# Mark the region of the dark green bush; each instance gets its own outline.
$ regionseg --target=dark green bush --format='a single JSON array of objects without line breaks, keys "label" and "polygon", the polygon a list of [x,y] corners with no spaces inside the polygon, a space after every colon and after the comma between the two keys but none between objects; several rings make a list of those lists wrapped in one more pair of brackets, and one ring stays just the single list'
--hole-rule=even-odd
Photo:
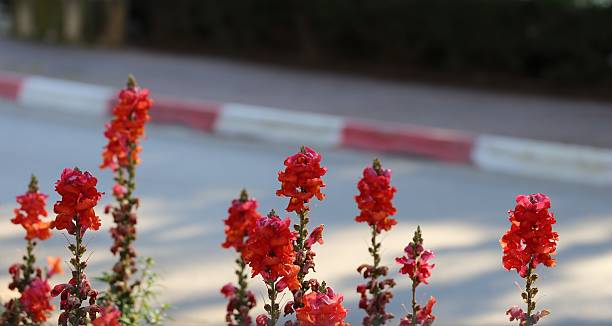
[{"label": "dark green bush", "polygon": [[132,0],[131,5],[132,29],[131,40],[161,47],[172,46],[240,56],[273,55],[291,60],[329,63],[346,62],[393,66],[401,70],[407,67],[424,67],[430,70],[455,73],[468,72],[500,73],[563,84],[612,85],[612,8],[605,6],[578,5],[574,1],[564,0],[357,0]]}]

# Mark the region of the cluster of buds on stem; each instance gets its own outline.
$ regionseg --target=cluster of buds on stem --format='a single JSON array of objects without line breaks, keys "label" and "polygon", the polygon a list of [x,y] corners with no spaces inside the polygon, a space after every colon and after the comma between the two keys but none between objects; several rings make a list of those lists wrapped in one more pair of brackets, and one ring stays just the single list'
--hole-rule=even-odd
[{"label": "cluster of buds on stem", "polygon": [[428,279],[431,275],[431,271],[435,266],[435,264],[429,264],[429,259],[434,258],[433,252],[424,248],[420,225],[414,233],[413,241],[404,248],[405,256],[396,258],[396,262],[402,266],[400,270],[400,274],[407,274],[410,278],[412,282],[412,303],[411,301],[412,310],[404,317],[400,321],[400,326],[414,326],[418,325],[427,326],[431,326],[436,318],[432,313],[433,306],[436,302],[436,298],[432,296],[424,307],[420,305],[416,302],[416,289],[421,283],[428,284]]},{"label": "cluster of buds on stem", "polygon": [[246,269],[246,263],[242,257],[242,253],[249,235],[257,222],[261,217],[257,210],[258,203],[255,199],[249,198],[247,191],[243,189],[240,194],[239,198],[233,200],[228,212],[228,218],[224,221],[226,238],[222,246],[225,248],[234,248],[240,256],[236,261],[237,266],[236,273],[238,279],[236,287],[231,283],[226,284],[221,290],[221,293],[229,300],[226,308],[226,321],[229,326],[243,326],[252,324],[252,320],[249,314],[250,310],[254,308],[256,304],[255,296],[248,288],[247,280],[248,276]]},{"label": "cluster of buds on stem", "polygon": [[386,306],[393,297],[391,290],[395,285],[395,280],[386,277],[389,269],[381,264],[380,250],[382,245],[377,238],[382,231],[388,231],[397,223],[395,219],[389,218],[397,212],[391,201],[397,189],[391,186],[391,170],[383,168],[379,160],[375,159],[372,165],[364,169],[362,178],[358,184],[359,195],[354,196],[361,213],[354,219],[358,222],[367,222],[371,229],[371,245],[368,250],[373,259],[373,264],[363,264],[356,270],[368,281],[357,286],[357,291],[360,295],[359,307],[365,311],[366,315],[363,319],[363,325],[383,325],[388,321],[394,318],[393,314],[386,311]]},{"label": "cluster of buds on stem", "polygon": [[110,289],[108,294],[111,300],[115,302],[123,313],[131,316],[130,312],[135,305],[134,288],[139,285],[138,281],[131,282],[131,277],[137,273],[136,260],[136,252],[133,243],[136,239],[137,209],[140,201],[133,194],[135,190],[135,170],[139,160],[138,154],[141,150],[140,141],[144,135],[145,125],[150,120],[149,111],[152,105],[152,101],[149,97],[149,90],[139,88],[134,78],[130,74],[126,87],[119,92],[117,105],[113,108],[113,120],[106,125],[105,137],[109,140],[102,154],[103,161],[99,168],[109,168],[113,170],[116,183],[113,188],[113,195],[117,203],[105,209],[106,213],[112,213],[114,224],[110,231],[114,242],[111,248],[112,255],[118,255],[119,259],[112,269],[113,273],[108,278]]},{"label": "cluster of buds on stem", "polygon": [[288,302],[284,310],[285,315],[291,314],[298,308],[303,306],[303,296],[310,288],[310,282],[306,280],[308,273],[315,270],[315,263],[314,258],[316,254],[311,247],[316,243],[323,244],[322,236],[324,225],[319,225],[309,233],[308,226],[310,221],[309,214],[310,210],[309,203],[314,197],[322,201],[325,196],[320,189],[326,186],[321,177],[327,172],[326,168],[321,166],[322,156],[311,148],[302,146],[299,152],[286,158],[284,162],[285,170],[278,172],[278,179],[281,183],[281,188],[275,193],[279,196],[289,197],[289,203],[286,209],[289,212],[296,212],[299,221],[293,226],[297,236],[293,243],[295,254],[295,259],[294,263],[299,269],[298,273],[299,289],[293,291],[293,301]]},{"label": "cluster of buds on stem", "polygon": [[[62,311],[58,320],[58,325],[67,326],[88,325],[90,321],[96,321],[97,317],[104,309],[95,303],[99,293],[92,288],[85,272],[88,263],[83,257],[87,250],[83,242],[84,235],[87,230],[98,230],[100,226],[99,217],[95,215],[94,209],[103,194],[96,190],[97,179],[88,172],[82,172],[77,168],[72,169],[64,169],[57,183],[55,189],[62,198],[54,205],[54,211],[57,215],[55,219],[51,224],[51,228],[65,229],[75,238],[75,242],[69,244],[68,248],[72,255],[70,262],[72,269],[72,276],[68,283],[56,285],[51,292],[52,297],[60,296],[60,307]],[[89,302],[87,306],[82,305]]]}]

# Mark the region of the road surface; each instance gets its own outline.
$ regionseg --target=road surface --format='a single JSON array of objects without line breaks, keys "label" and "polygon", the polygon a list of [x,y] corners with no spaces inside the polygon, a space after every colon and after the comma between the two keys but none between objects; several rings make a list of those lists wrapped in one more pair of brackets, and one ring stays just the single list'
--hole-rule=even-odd
[{"label": "road surface", "polygon": [[165,54],[136,49],[111,50],[64,47],[26,42],[17,42],[0,39],[0,71],[34,74],[111,86],[118,88],[122,86],[128,73],[133,73],[142,85],[151,88],[153,93],[221,102],[236,102],[292,110],[322,113],[461,130],[592,146],[612,148],[612,103],[499,92],[490,92],[474,89],[382,80],[354,76],[287,68],[271,65],[264,65],[212,57]]},{"label": "road surface", "polygon": [[[393,170],[393,184],[399,189],[395,200],[399,225],[384,236],[383,263],[390,266],[398,283],[389,309],[400,316],[403,304],[410,304],[408,277],[399,276],[393,258],[400,255],[418,223],[422,227],[426,246],[434,250],[436,255],[431,285],[418,287],[418,298],[422,303],[431,295],[438,297],[436,325],[507,325],[505,310],[512,304],[521,304],[516,273],[505,271],[501,265],[501,250],[497,241],[509,226],[506,212],[513,207],[515,194],[541,192],[550,194],[558,222],[555,227],[560,235],[558,266],[553,269],[540,269],[538,308],[549,308],[553,314],[542,321],[541,325],[609,325],[612,318],[612,189],[485,173],[468,167],[379,154],[384,165]],[[295,152],[300,144],[276,145],[215,137],[175,127],[151,125],[148,129],[137,177],[141,208],[139,212],[139,238],[136,244],[140,254],[154,257],[163,282],[161,301],[172,305],[170,325],[222,325],[225,302],[218,291],[222,285],[233,280],[233,253],[220,247],[223,237],[222,219],[231,200],[244,186],[260,201],[262,214],[273,208],[282,213],[287,201],[274,195],[279,185],[275,177],[285,157]],[[99,170],[103,121],[19,111],[10,104],[0,102],[0,258],[0,297],[5,300],[9,297],[7,267],[18,260],[23,250],[22,231],[10,223],[15,195],[25,192],[31,172],[39,177],[41,190],[50,194],[48,209],[59,197],[51,190],[63,168],[77,166],[99,177],[101,190],[107,192],[98,208],[103,220],[103,231],[87,233],[91,256],[88,275],[95,276],[112,265],[113,257],[108,253],[110,217],[103,214],[102,207],[111,200],[111,172]],[[317,276],[345,295],[351,324],[359,325],[363,313],[356,306],[358,297],[353,288],[360,280],[354,268],[368,261],[367,251],[368,227],[353,221],[357,211],[353,198],[361,170],[377,154],[335,149],[319,149],[329,170],[325,178],[327,199],[312,205],[312,225],[325,224],[325,245],[316,248]],[[63,235],[56,234],[37,249],[39,257],[54,255],[68,256]],[[250,281],[255,288],[261,312],[262,283],[258,277]],[[64,281],[65,275],[54,281]]]}]

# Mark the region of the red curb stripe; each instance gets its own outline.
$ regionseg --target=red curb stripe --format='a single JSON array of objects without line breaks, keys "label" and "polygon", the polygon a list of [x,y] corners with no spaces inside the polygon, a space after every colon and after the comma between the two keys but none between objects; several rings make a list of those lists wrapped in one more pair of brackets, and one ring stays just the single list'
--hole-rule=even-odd
[{"label": "red curb stripe", "polygon": [[190,102],[179,100],[164,98],[159,99],[154,99],[154,103],[151,111],[152,121],[159,123],[166,123],[182,125],[195,129],[207,132],[213,132],[220,111],[221,105],[216,103],[208,103]]},{"label": "red curb stripe", "polygon": [[443,130],[412,127],[403,127],[393,126],[377,123],[358,122],[348,120],[342,131],[342,146],[355,148],[426,156],[442,160],[460,163],[471,163],[471,152],[474,145],[474,136],[465,133]]},{"label": "red curb stripe", "polygon": [[7,100],[15,101],[17,98],[21,89],[22,81],[23,83],[23,78],[18,76],[10,75],[6,75],[2,74],[4,75],[0,75],[0,98],[9,99]]}]

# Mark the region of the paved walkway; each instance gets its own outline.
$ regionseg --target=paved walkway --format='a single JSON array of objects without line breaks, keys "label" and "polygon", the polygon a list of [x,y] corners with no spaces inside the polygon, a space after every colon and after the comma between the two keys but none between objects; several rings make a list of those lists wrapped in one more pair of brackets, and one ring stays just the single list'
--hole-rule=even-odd
[{"label": "paved walkway", "polygon": [[222,102],[238,102],[293,110],[308,111],[400,122],[470,131],[612,148],[612,104],[590,101],[553,98],[538,96],[488,92],[477,90],[388,81],[255,64],[210,57],[199,57],[152,53],[137,49],[113,50],[73,48],[0,40],[0,70],[48,76],[115,86],[122,84],[129,72],[134,73],[142,84],[152,89],[153,93]]}]

